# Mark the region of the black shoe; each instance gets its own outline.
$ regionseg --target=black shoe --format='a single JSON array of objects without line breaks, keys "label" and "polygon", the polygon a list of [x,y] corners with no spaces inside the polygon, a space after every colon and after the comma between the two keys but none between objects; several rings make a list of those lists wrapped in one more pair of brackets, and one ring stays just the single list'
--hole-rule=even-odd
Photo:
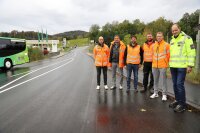
[{"label": "black shoe", "polygon": [[154,89],[152,87],[150,90],[151,95],[152,94],[154,93]]},{"label": "black shoe", "polygon": [[130,93],[130,89],[128,89],[127,88],[126,93]]},{"label": "black shoe", "polygon": [[139,91],[142,93],[146,92],[147,88],[145,87],[144,87]]},{"label": "black shoe", "polygon": [[173,101],[173,102],[169,104],[169,107],[174,109],[178,104],[178,102],[177,101]]},{"label": "black shoe", "polygon": [[174,108],[174,112],[176,112],[180,113],[185,111],[186,110],[184,106],[182,105],[178,105]]},{"label": "black shoe", "polygon": [[137,93],[138,91],[138,89],[135,89],[134,92]]}]

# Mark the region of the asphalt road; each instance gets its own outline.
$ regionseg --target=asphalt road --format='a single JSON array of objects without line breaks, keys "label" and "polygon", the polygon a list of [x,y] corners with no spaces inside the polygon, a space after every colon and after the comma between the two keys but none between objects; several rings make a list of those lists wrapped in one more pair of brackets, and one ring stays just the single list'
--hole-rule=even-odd
[{"label": "asphalt road", "polygon": [[[130,95],[126,94],[125,89],[121,91],[119,89],[115,90],[104,90],[103,88],[99,91],[96,90],[96,71],[92,58],[86,54],[87,51],[85,47],[83,48],[77,48],[71,52],[59,58],[52,59],[15,66],[13,70],[6,72],[0,72],[0,133],[136,133],[200,133],[200,112],[187,111],[183,113],[174,113],[173,110],[168,108],[168,104],[172,101],[162,102],[160,97],[156,99],[149,99],[149,92],[144,94],[131,92]],[[111,76],[111,72],[108,71],[108,84],[110,87]],[[124,88],[126,88],[126,80],[124,80]]]}]

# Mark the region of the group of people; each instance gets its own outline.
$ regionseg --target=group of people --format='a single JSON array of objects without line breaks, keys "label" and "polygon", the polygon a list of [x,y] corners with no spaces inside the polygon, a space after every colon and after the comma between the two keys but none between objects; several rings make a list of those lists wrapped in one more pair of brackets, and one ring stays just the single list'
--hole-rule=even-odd
[{"label": "group of people", "polygon": [[101,35],[98,40],[98,44],[94,47],[93,52],[97,74],[97,90],[101,89],[100,88],[101,70],[103,70],[104,83],[104,87],[106,90],[109,88],[107,84],[107,68],[110,67],[112,68],[112,84],[111,89],[116,89],[116,76],[117,68],[120,76],[119,89],[122,90],[123,88],[123,68],[126,68],[127,72],[127,88],[126,92],[129,93],[131,88],[131,79],[132,71],[134,76],[133,80],[134,92],[137,93],[138,91],[138,72],[139,68],[143,65],[143,88],[139,91],[143,93],[147,91],[147,89],[153,89],[153,93],[150,97],[151,99],[159,97],[158,93],[158,89],[159,81],[161,82],[162,96],[162,101],[167,101],[167,69],[170,68],[172,79],[174,92],[175,96],[175,100],[171,103],[170,103],[169,107],[173,108],[175,112],[183,112],[186,108],[186,102],[185,89],[184,85],[186,74],[191,72],[194,66],[196,53],[192,38],[184,33],[181,29],[178,24],[173,24],[171,28],[173,35],[169,45],[164,39],[164,36],[162,32],[156,32],[156,40],[154,40],[153,35],[150,33],[147,34],[147,40],[141,47],[137,42],[137,36],[132,35],[130,39],[130,43],[126,45],[121,41],[119,36],[117,35],[114,36],[114,40],[109,47],[104,43],[104,39]]}]

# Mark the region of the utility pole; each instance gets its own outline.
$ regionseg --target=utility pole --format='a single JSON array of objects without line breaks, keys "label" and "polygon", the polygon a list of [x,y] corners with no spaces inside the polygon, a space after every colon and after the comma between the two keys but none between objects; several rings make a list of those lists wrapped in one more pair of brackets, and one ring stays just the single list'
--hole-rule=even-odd
[{"label": "utility pole", "polygon": [[196,61],[196,68],[199,73],[200,71],[200,27],[199,29],[200,23],[200,11],[199,13],[199,22],[198,29],[198,33],[196,37],[197,47]]}]

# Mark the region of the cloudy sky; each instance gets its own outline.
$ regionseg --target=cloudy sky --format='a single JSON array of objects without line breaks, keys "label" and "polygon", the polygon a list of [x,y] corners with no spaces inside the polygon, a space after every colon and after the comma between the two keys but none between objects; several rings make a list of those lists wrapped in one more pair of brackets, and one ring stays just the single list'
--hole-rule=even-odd
[{"label": "cloudy sky", "polygon": [[138,18],[146,23],[156,19],[161,16],[162,16],[175,22],[181,18],[185,12],[191,13],[195,11],[200,8],[200,0],[0,0],[0,32],[7,31],[11,31],[15,29],[21,31],[21,30],[30,31],[36,31],[42,28],[47,29],[49,34],[53,34],[73,30],[82,30],[89,31],[90,26],[93,24],[98,24],[101,26],[108,22],[118,21],[120,22],[126,19],[131,21]]}]

